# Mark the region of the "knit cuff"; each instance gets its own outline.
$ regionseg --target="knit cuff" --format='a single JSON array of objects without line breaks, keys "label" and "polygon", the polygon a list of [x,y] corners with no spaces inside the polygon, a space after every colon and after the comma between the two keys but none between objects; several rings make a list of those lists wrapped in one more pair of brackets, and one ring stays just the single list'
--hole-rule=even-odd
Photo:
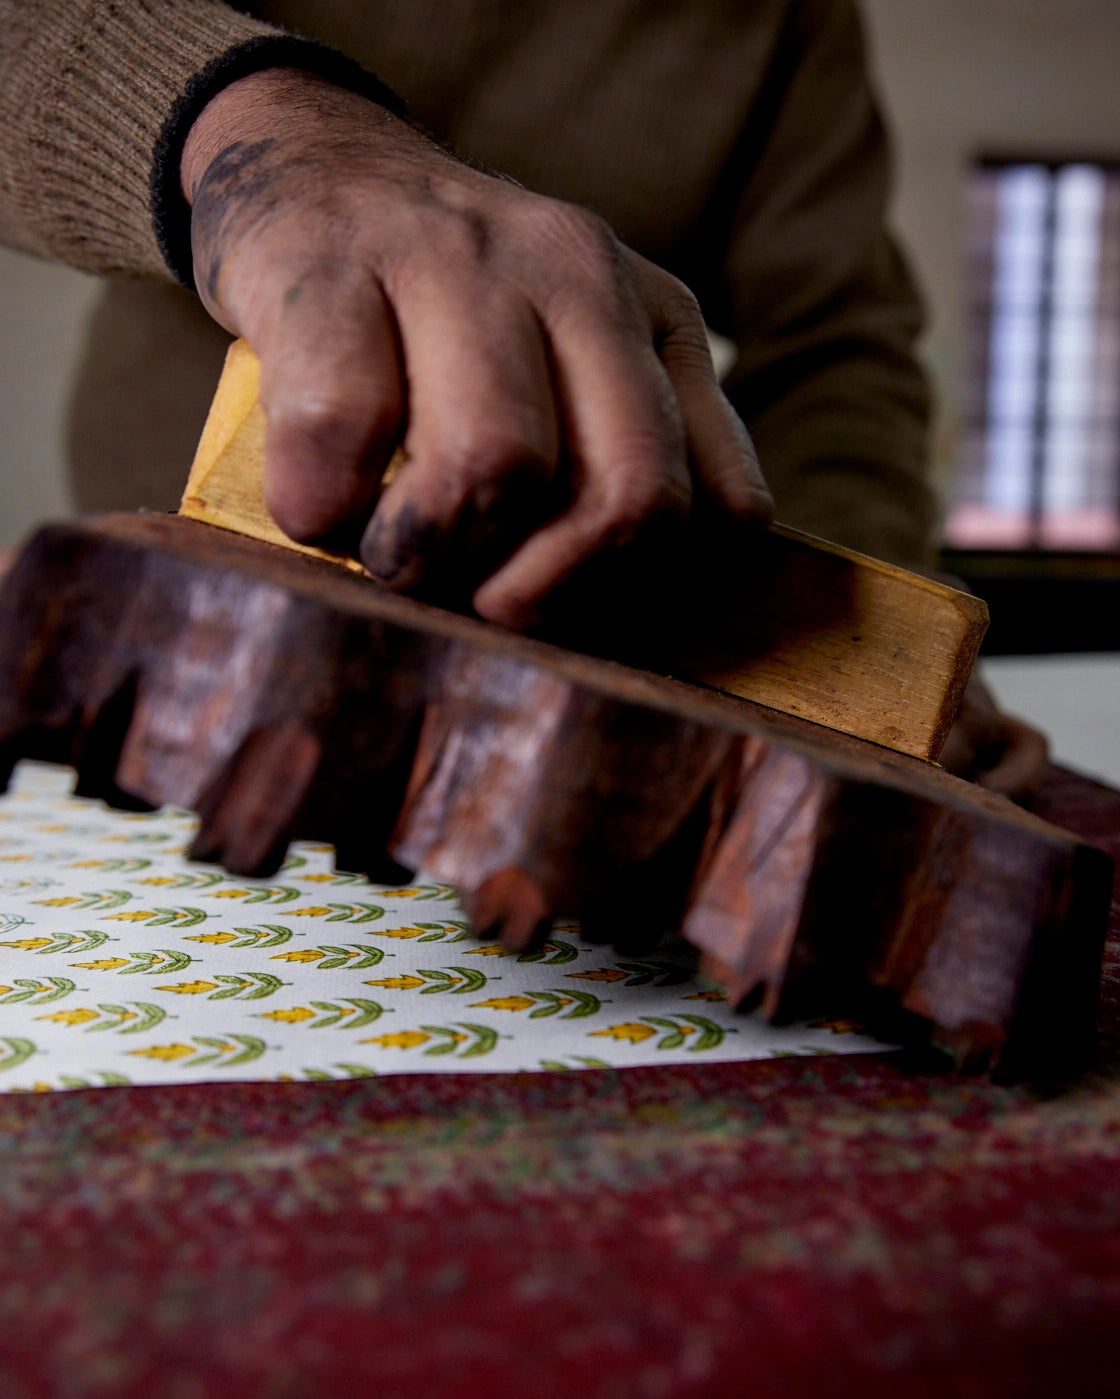
[{"label": "knit cuff", "polygon": [[302,38],[280,34],[259,35],[220,54],[194,75],[174,104],[155,142],[151,178],[151,208],[153,233],[168,268],[182,285],[194,289],[190,228],[190,208],[181,191],[180,159],[191,127],[209,101],[225,87],[242,78],[266,69],[280,67],[300,69],[361,95],[402,118],[407,113],[403,101],[371,73],[337,50]]}]

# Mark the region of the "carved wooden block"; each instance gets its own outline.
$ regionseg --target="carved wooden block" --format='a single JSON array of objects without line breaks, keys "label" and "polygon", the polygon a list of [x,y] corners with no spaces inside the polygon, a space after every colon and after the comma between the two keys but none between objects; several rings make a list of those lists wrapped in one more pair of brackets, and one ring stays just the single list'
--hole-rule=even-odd
[{"label": "carved wooden block", "polygon": [[[577,628],[553,622],[549,639],[713,687],[918,757],[938,760],[988,622],[985,603],[942,583],[779,526],[767,532],[733,534],[716,547],[707,533],[702,546],[690,552],[686,541],[656,576],[643,571],[639,604],[607,619],[598,638],[588,632],[587,618],[603,611],[602,589],[588,605],[576,599]],[[358,562],[290,542],[265,509],[262,483],[265,419],[258,397],[259,364],[250,348],[240,340],[231,347],[182,499],[181,514],[338,563],[362,575]]]},{"label": "carved wooden block", "polygon": [[112,516],[41,531],[22,552],[0,595],[0,773],[24,755],[75,764],[81,792],[119,802],[183,805],[202,817],[192,854],[247,874],[274,871],[294,836],[333,842],[340,866],[391,882],[419,869],[458,887],[478,932],[524,948],[558,915],[581,917],[586,935],[633,948],[679,929],[737,1004],[758,1002],[777,1020],[819,1013],[851,1014],[906,1040],[935,1039],[965,1064],[1014,1075],[1075,1069],[1089,1052],[1109,885],[1108,859],[1020,809],[923,763],[765,708],[529,639],[386,592],[333,566],[193,521],[157,516]]}]

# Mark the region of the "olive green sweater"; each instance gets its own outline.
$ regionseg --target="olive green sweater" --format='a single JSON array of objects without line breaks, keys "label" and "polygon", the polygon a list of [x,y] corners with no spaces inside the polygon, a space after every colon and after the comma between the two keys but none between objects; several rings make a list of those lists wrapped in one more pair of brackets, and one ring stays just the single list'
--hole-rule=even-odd
[{"label": "olive green sweater", "polygon": [[[113,277],[93,326],[72,425],[82,505],[173,505],[217,374],[224,338],[170,273],[163,251],[182,239],[186,209],[161,209],[163,247],[153,226],[153,158],[159,147],[164,189],[173,187],[183,93],[205,98],[198,74],[246,42],[282,31],[333,45],[372,71],[405,100],[414,118],[466,157],[508,173],[530,188],[596,208],[629,244],[682,278],[696,293],[710,327],[735,341],[739,357],[724,386],[752,431],[783,520],[905,563],[925,560],[935,511],[926,478],[927,389],[911,350],[921,322],[918,298],[883,225],[889,166],[852,0],[320,0],[268,0],[235,8],[207,0],[0,0],[0,238],[15,246]],[[307,50],[280,45],[267,60],[316,64]]]}]

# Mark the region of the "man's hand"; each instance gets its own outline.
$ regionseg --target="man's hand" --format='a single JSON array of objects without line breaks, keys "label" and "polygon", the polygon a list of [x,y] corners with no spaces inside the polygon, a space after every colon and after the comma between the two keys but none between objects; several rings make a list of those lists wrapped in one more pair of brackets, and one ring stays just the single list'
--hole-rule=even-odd
[{"label": "man's hand", "polygon": [[1000,794],[1017,799],[1026,799],[1036,791],[1045,773],[1050,758],[1046,736],[1023,720],[1002,712],[991,693],[979,678],[974,676],[966,689],[961,707],[942,756],[943,767]]},{"label": "man's hand", "polygon": [[[277,68],[239,80],[213,99],[192,128],[182,161],[199,291],[211,315],[258,352],[267,423],[265,487],[267,506],[283,529],[300,541],[349,539],[372,574],[401,591],[422,590],[436,572],[457,577],[481,615],[515,628],[531,624],[544,597],[588,560],[638,541],[656,522],[685,519],[695,501],[747,520],[768,521],[772,505],[748,436],[715,381],[701,317],[687,288],[628,249],[594,215],[464,165],[408,125],[368,101],[307,74]],[[382,490],[381,474],[399,444],[405,463]]]}]

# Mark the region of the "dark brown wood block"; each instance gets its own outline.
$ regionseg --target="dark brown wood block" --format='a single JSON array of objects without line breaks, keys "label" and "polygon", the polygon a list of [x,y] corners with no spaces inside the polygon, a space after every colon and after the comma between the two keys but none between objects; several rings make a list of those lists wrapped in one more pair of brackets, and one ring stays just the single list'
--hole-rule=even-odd
[{"label": "dark brown wood block", "polygon": [[202,818],[192,854],[245,874],[274,871],[295,836],[333,842],[340,865],[391,883],[419,869],[457,886],[479,932],[525,948],[559,915],[581,917],[586,935],[632,949],[680,931],[737,1004],[760,1004],[776,1020],[815,1014],[853,1015],[908,1041],[933,1038],[966,1066],[1019,1076],[1062,1074],[1082,1066],[1090,1051],[1110,874],[1106,857],[1018,808],[926,764],[759,706],[560,649],[388,593],[333,566],[193,521],[159,516],[112,516],[41,531],[21,553],[0,595],[0,774],[25,755],[74,764],[82,792],[118,803],[187,806]]}]

